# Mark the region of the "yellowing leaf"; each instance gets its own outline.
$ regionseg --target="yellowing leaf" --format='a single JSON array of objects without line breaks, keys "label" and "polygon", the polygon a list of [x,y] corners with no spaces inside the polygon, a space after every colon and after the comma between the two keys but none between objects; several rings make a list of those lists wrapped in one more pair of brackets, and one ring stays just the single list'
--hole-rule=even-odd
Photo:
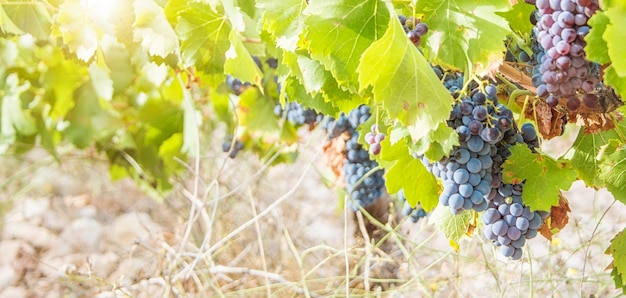
[{"label": "yellowing leaf", "polygon": [[444,233],[450,244],[457,252],[459,248],[458,243],[467,232],[473,217],[473,211],[469,210],[465,210],[460,214],[456,215],[452,214],[449,208],[444,206],[439,206],[433,210],[429,215],[429,224],[434,224],[439,231]]}]

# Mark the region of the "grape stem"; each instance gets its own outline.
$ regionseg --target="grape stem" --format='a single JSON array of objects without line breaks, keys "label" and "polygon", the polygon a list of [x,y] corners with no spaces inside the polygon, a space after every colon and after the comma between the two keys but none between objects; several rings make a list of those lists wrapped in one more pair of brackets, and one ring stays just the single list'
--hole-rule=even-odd
[{"label": "grape stem", "polygon": [[[527,90],[523,89],[516,89],[511,92],[511,93],[508,100],[507,105],[509,108],[513,110],[513,106],[520,108],[519,107],[517,103],[517,98],[521,97],[522,96],[526,96],[523,106],[521,111],[524,111],[525,106],[528,100],[528,96],[532,96],[535,95],[531,92]],[[520,113],[519,109],[517,111],[513,111]]]}]

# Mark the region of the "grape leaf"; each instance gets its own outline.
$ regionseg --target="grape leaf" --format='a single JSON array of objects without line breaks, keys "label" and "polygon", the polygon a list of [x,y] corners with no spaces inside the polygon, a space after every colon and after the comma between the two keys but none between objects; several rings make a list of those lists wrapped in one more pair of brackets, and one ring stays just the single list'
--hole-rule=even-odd
[{"label": "grape leaf", "polygon": [[308,3],[304,0],[284,0],[280,1],[270,0],[258,0],[257,7],[264,10],[263,19],[263,24],[264,28],[271,36],[278,47],[290,52],[294,52],[300,39],[299,37],[304,28],[302,13]]},{"label": "grape leaf", "polygon": [[[430,160],[439,160],[446,156],[448,157],[454,146],[459,145],[458,135],[455,130],[447,126],[445,122],[440,122],[435,130],[431,130],[427,135],[423,137],[416,143],[415,152],[420,155],[425,155]],[[420,124],[416,124],[415,127],[420,127]]]},{"label": "grape leaf", "polygon": [[333,0],[329,1],[313,1],[303,12],[307,16],[304,20],[305,26],[305,37],[312,57],[320,61],[333,75],[341,86],[344,86],[355,93],[358,86],[358,78],[357,69],[362,54],[373,42],[382,36],[388,25],[390,17],[384,2],[377,0],[354,1],[348,0]]},{"label": "grape leaf", "polygon": [[587,21],[591,28],[590,33],[584,38],[587,43],[585,47],[586,58],[601,64],[609,63],[610,59],[607,48],[607,42],[602,38],[610,21],[607,15],[603,11],[598,11]]},{"label": "grape leaf", "polygon": [[46,72],[42,74],[42,82],[46,91],[45,95],[47,99],[52,105],[52,109],[49,113],[49,117],[53,119],[61,119],[73,108],[75,103],[74,98],[74,91],[83,83],[84,79],[87,75],[85,68],[77,63],[73,60],[63,59],[63,54],[60,50],[52,52],[50,56],[39,58],[48,66]]},{"label": "grape leaf", "polygon": [[240,100],[237,113],[240,126],[243,129],[249,129],[261,135],[277,135],[279,132],[279,127],[277,122],[273,121],[276,117],[273,111],[275,105],[273,99],[269,98],[267,94],[263,95],[258,88],[248,88],[245,92],[240,95]]},{"label": "grape leaf", "polygon": [[[611,275],[613,278],[616,289],[621,289],[623,294],[626,294],[626,283],[625,285],[622,279],[622,276],[617,269],[618,268],[613,267],[613,268],[611,271]],[[611,266],[613,266],[612,263]]]},{"label": "grape leaf", "polygon": [[181,11],[179,20],[176,29],[182,41],[181,47],[183,60],[188,65],[194,65],[200,70],[210,74],[223,74],[224,70],[223,68],[226,60],[225,54],[230,47],[229,34],[231,30],[231,26],[227,20],[222,14],[218,13],[207,3],[191,2],[186,10]]},{"label": "grape leaf", "polygon": [[154,56],[165,57],[171,54],[177,54],[179,48],[178,39],[174,30],[168,21],[164,11],[154,0],[135,0],[133,5],[135,13],[135,21],[133,25],[135,27],[133,39],[136,42],[140,42],[142,47],[149,55]]},{"label": "grape leaf", "polygon": [[622,98],[626,98],[626,77],[619,76],[616,72],[615,67],[611,64],[605,69],[604,74],[604,83],[612,86],[617,94]]},{"label": "grape leaf", "polygon": [[410,128],[414,142],[438,127],[436,126],[447,119],[452,106],[453,99],[447,90],[441,83],[428,63],[407,38],[399,22],[394,19],[390,19],[389,27],[383,37],[376,41],[364,52],[358,68],[360,87],[361,92],[372,84],[375,103],[381,103],[391,118],[397,119],[405,125],[420,123],[419,127]]},{"label": "grape leaf", "polygon": [[[326,70],[320,62],[304,55],[288,52],[284,52],[282,63],[285,64],[291,69],[290,75],[295,77],[310,95],[305,99],[309,102],[305,104],[309,107],[315,108],[319,111],[340,110],[347,112],[366,102],[364,98],[348,91],[340,88],[330,72]],[[291,98],[299,102],[304,103],[300,97],[290,94]],[[308,99],[315,99],[317,98],[322,100],[318,103],[314,103]],[[326,108],[321,106],[326,104]],[[334,113],[327,115],[336,115]]]},{"label": "grape leaf", "polygon": [[30,84],[27,80],[24,84],[20,84],[17,74],[9,74],[6,78],[3,88],[3,95],[0,99],[1,103],[0,118],[0,152],[7,150],[6,146],[12,144],[16,139],[17,135],[31,135],[37,133],[36,121],[30,113],[22,108],[22,103],[19,97],[30,88]]},{"label": "grape leaf", "polygon": [[604,180],[607,188],[617,200],[626,203],[626,180],[622,178],[626,172],[626,149],[620,141],[613,139],[612,138],[600,154],[600,169],[599,178]]},{"label": "grape leaf", "polygon": [[455,215],[451,213],[448,207],[443,206],[439,206],[433,210],[429,215],[429,224],[434,224],[439,231],[443,232],[446,237],[449,241],[449,243],[457,252],[459,248],[458,243],[466,233],[473,218],[473,212],[468,210],[462,212],[461,214]]},{"label": "grape leaf", "polygon": [[283,91],[290,98],[294,98],[305,107],[311,108],[325,115],[335,116],[338,115],[339,111],[337,108],[330,103],[326,103],[321,93],[319,93],[314,96],[307,92],[304,86],[299,82],[295,76],[288,76],[282,85]]},{"label": "grape leaf", "polygon": [[603,35],[604,40],[607,42],[608,54],[611,59],[612,65],[617,75],[624,78],[626,75],[626,60],[622,58],[626,56],[626,47],[624,47],[624,40],[626,40],[626,31],[623,29],[626,28],[626,6],[619,3],[613,3],[616,5],[611,5],[609,4],[605,11],[606,16],[610,19],[610,24],[606,25],[606,30]]},{"label": "grape leaf", "polygon": [[532,12],[536,9],[534,5],[528,4],[523,1],[518,1],[509,11],[503,12],[496,12],[496,14],[504,18],[508,21],[510,28],[515,32],[523,34],[529,34],[532,30],[533,26],[530,20],[530,16]]},{"label": "grape leaf", "polygon": [[226,61],[224,67],[224,72],[238,78],[243,82],[249,82],[259,86],[263,86],[263,74],[242,42],[240,36],[233,30],[230,35],[231,47],[226,53]]},{"label": "grape leaf", "polygon": [[[41,40],[46,40],[49,38],[51,25],[51,18],[43,3],[39,1],[29,0],[31,1],[17,1],[8,1],[8,5],[4,5],[4,10],[10,19],[11,23],[7,23],[9,31],[15,31],[13,26],[10,25],[12,23],[19,28],[23,31],[30,34],[34,37]],[[4,25],[4,21],[2,21],[2,12],[0,9],[0,25]]]},{"label": "grape leaf", "polygon": [[395,193],[403,189],[405,197],[411,206],[415,206],[419,202],[426,212],[428,212],[437,206],[440,189],[435,178],[426,168],[419,159],[412,157],[407,150],[406,138],[392,145],[387,138],[381,144],[383,148],[380,159],[391,162],[385,174],[386,187],[390,193]]},{"label": "grape leaf", "polygon": [[[577,172],[579,177],[584,181],[586,185],[598,188],[604,187],[605,185],[604,181],[598,176],[600,163],[598,156],[601,151],[603,146],[607,144],[610,139],[618,139],[619,136],[615,130],[611,130],[593,134],[589,134],[579,133],[577,138],[572,147],[573,155],[570,162],[572,166]],[[626,122],[623,121],[618,123],[619,129],[626,129]]]},{"label": "grape leaf", "polygon": [[164,8],[164,12],[167,20],[171,25],[175,27],[177,25],[179,13],[187,7],[188,1],[189,0],[169,0],[165,6]]},{"label": "grape leaf", "polygon": [[544,155],[537,154],[533,154],[526,145],[517,145],[510,148],[512,154],[504,163],[502,169],[502,179],[506,183],[518,184],[524,182],[523,195],[524,203],[529,206],[532,210],[550,210],[551,206],[556,206],[559,201],[558,195],[561,189],[567,190],[576,178],[576,174],[567,162],[560,160],[556,161]]},{"label": "grape leaf", "polygon": [[97,96],[101,99],[107,100],[111,100],[114,91],[113,86],[113,82],[109,76],[108,71],[99,67],[96,63],[92,63],[88,69],[89,74],[92,85]]},{"label": "grape leaf", "polygon": [[99,36],[97,28],[92,22],[88,15],[84,13],[84,9],[78,1],[67,1],[61,5],[55,18],[55,22],[53,26],[53,34],[58,37],[61,37],[63,41],[68,47],[71,52],[76,54],[78,58],[84,61],[90,60],[93,56],[98,48]]},{"label": "grape leaf", "polygon": [[508,0],[494,0],[486,2],[480,1],[433,0],[429,1],[418,1],[415,8],[416,12],[425,16],[422,21],[429,25],[429,33],[425,37],[427,44],[427,52],[434,60],[436,64],[456,69],[460,69],[466,73],[473,73],[473,68],[478,67],[479,71],[487,68],[490,62],[501,57],[505,49],[504,41],[510,30],[506,21],[495,13],[509,10],[510,5]]},{"label": "grape leaf", "polygon": [[624,273],[626,272],[626,254],[623,253],[626,251],[626,230],[621,230],[611,241],[611,245],[607,250],[607,254],[611,254],[613,258],[613,262],[612,265],[613,269],[611,274],[614,278],[616,288],[621,288],[626,295],[626,287],[623,282],[625,279]]},{"label": "grape leaf", "polygon": [[13,34],[17,35],[25,33],[9,18],[1,4],[0,6],[0,33],[5,34]]},{"label": "grape leaf", "polygon": [[94,89],[91,83],[87,82],[75,91],[75,98],[80,98],[80,100],[76,101],[74,106],[67,115],[66,119],[70,125],[62,132],[66,139],[70,141],[79,148],[85,148],[93,141],[104,139],[112,135],[115,130],[119,128],[121,124],[102,107]]}]

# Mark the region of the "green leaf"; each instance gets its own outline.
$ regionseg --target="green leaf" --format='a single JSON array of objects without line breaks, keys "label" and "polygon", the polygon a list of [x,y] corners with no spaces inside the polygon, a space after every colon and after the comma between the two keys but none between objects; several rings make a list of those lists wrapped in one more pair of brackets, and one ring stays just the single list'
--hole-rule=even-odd
[{"label": "green leaf", "polygon": [[221,13],[217,13],[209,4],[196,2],[190,2],[186,10],[180,12],[180,18],[176,29],[182,41],[181,47],[183,60],[186,65],[194,65],[200,70],[210,74],[224,74],[225,53],[230,47],[229,35],[231,27],[227,20]]},{"label": "green leaf", "polygon": [[166,17],[168,21],[172,26],[176,26],[178,19],[179,13],[186,8],[189,1],[187,0],[169,0],[165,7],[164,8],[164,12]]},{"label": "green leaf", "polygon": [[523,34],[529,34],[532,30],[533,26],[530,22],[530,16],[532,12],[536,9],[534,5],[528,4],[523,1],[518,1],[509,11],[503,12],[496,12],[496,14],[504,18],[508,21],[510,28],[515,32]]},{"label": "green leaf", "polygon": [[74,94],[75,90],[85,82],[88,77],[87,70],[83,65],[79,65],[75,60],[64,59],[63,54],[60,50],[54,52],[49,56],[44,57],[40,56],[41,61],[47,64],[48,67],[46,72],[42,74],[41,80],[46,91],[46,96],[52,107],[49,117],[53,119],[63,119],[70,110],[74,107],[75,101]]},{"label": "green leaf", "polygon": [[[13,0],[8,2],[8,4],[4,6],[4,10],[13,23],[14,24],[23,31],[30,34],[34,37],[41,40],[45,40],[49,39],[51,24],[51,18],[46,9],[43,2],[31,0],[24,1]],[[11,24],[7,22],[8,27],[11,31],[15,31]],[[0,22],[3,15],[0,10]],[[4,26],[4,21],[0,25]]]},{"label": "green leaf", "polygon": [[607,48],[607,42],[602,38],[610,21],[607,15],[603,11],[598,11],[587,21],[591,28],[590,33],[584,38],[587,43],[585,47],[585,51],[587,59],[602,64],[611,62],[610,59]]},{"label": "green leaf", "polygon": [[178,54],[179,45],[177,36],[174,30],[169,23],[162,8],[152,0],[134,0],[135,21],[134,25],[134,42],[140,42],[142,47],[149,55],[162,57],[164,58],[171,54]]},{"label": "green leaf", "polygon": [[300,89],[284,89],[288,91],[297,91],[297,94],[288,92],[289,98],[294,99],[308,107],[313,108],[320,112],[326,111],[332,112],[326,115],[334,115],[337,110],[348,112],[362,104],[367,102],[365,98],[358,96],[340,88],[330,72],[326,70],[320,62],[304,55],[285,52],[283,58],[282,62],[291,69],[290,75],[298,79],[299,82],[310,95],[303,97]]},{"label": "green leaf", "polygon": [[390,118],[397,119],[402,123],[409,126],[414,143],[434,130],[437,129],[438,125],[446,120],[452,107],[453,98],[439,80],[429,64],[406,37],[400,23],[391,18],[387,32],[364,52],[361,62],[358,68],[360,87],[361,91],[365,90],[370,84],[373,88],[374,99],[376,103],[381,103]]},{"label": "green leaf", "polygon": [[17,74],[11,74],[7,76],[2,92],[0,91],[1,98],[0,129],[0,152],[5,151],[16,139],[18,135],[27,136],[35,134],[37,131],[36,121],[29,111],[23,110],[20,96],[30,88],[30,84],[27,80],[24,84],[20,84]]},{"label": "green leaf", "polygon": [[275,120],[274,109],[275,104],[273,99],[263,94],[256,88],[248,88],[245,92],[240,95],[240,100],[238,110],[239,124],[244,129],[248,129],[257,134],[262,135],[277,135],[280,131],[278,124]]},{"label": "green leaf", "polygon": [[615,236],[611,241],[611,246],[607,249],[607,253],[611,254],[613,258],[613,269],[611,273],[613,277],[615,282],[616,288],[621,288],[623,293],[626,294],[626,286],[623,281],[625,280],[626,276],[623,275],[626,271],[626,254],[623,252],[626,252],[626,231],[623,230]]},{"label": "green leaf", "polygon": [[393,162],[389,167],[385,175],[386,186],[390,194],[404,189],[404,194],[410,204],[414,206],[419,202],[426,212],[430,211],[437,206],[440,188],[435,178],[426,168],[419,159],[413,158],[409,153],[405,139],[393,145],[386,138],[382,143],[381,159]]},{"label": "green leaf", "polygon": [[226,61],[224,67],[224,72],[233,76],[244,82],[249,82],[259,86],[263,86],[263,74],[242,42],[240,36],[233,30],[230,35],[231,47],[226,53]]},{"label": "green leaf", "polygon": [[382,36],[388,25],[390,16],[385,3],[379,0],[352,1],[348,0],[323,0],[321,1],[313,1],[303,12],[307,16],[304,21],[306,25],[305,34],[311,55],[315,59],[321,61],[324,66],[329,69],[340,85],[345,86],[355,93],[358,88],[358,78],[357,69],[362,54],[373,42]]},{"label": "green leaf", "polygon": [[561,190],[567,190],[576,178],[576,174],[567,162],[560,160],[556,161],[544,155],[537,154],[533,154],[526,145],[517,145],[510,148],[512,154],[504,163],[502,169],[502,178],[505,183],[518,184],[524,182],[523,193],[523,202],[533,210],[550,210],[551,206],[557,206],[559,200],[558,195]]},{"label": "green leaf", "polygon": [[469,225],[473,218],[473,211],[467,210],[463,211],[461,214],[455,215],[451,213],[449,208],[444,206],[440,206],[434,209],[434,211],[429,214],[429,224],[434,224],[439,231],[444,233],[444,234],[449,241],[451,246],[457,251],[459,247],[458,243],[467,232]]},{"label": "green leaf", "polygon": [[626,98],[626,77],[619,76],[616,72],[615,68],[612,64],[604,70],[604,83],[612,86],[617,94],[622,98]]},{"label": "green leaf", "polygon": [[67,1],[59,7],[59,10],[55,18],[55,22],[53,28],[53,34],[58,37],[61,37],[63,41],[68,47],[71,52],[76,54],[78,58],[84,61],[90,60],[94,55],[98,47],[99,37],[99,30],[92,22],[88,15],[84,12],[84,8],[79,1],[74,0]]},{"label": "green leaf", "polygon": [[604,180],[607,188],[615,198],[623,203],[626,203],[626,180],[622,178],[626,172],[626,148],[620,141],[613,139],[607,145],[600,154],[600,159],[601,163],[599,167],[600,171],[599,178]]},{"label": "green leaf", "polygon": [[425,37],[427,44],[427,54],[434,59],[435,64],[462,70],[467,74],[474,73],[472,69],[477,68],[478,72],[487,68],[490,62],[502,57],[505,48],[504,41],[510,30],[506,21],[495,13],[509,10],[510,5],[508,0],[477,1],[435,0],[428,1],[418,1],[415,9],[416,13],[425,15],[423,21],[428,24],[429,32]]},{"label": "green leaf", "polygon": [[9,18],[1,4],[0,7],[0,33],[5,34],[12,34],[17,35],[24,34],[24,32]]},{"label": "green leaf", "polygon": [[282,86],[283,92],[287,94],[289,98],[293,98],[306,107],[314,109],[319,112],[325,115],[336,116],[340,111],[330,102],[326,102],[323,97],[321,93],[319,93],[314,96],[307,92],[304,86],[293,76],[288,76]]},{"label": "green leaf", "polygon": [[76,102],[74,107],[68,114],[66,118],[70,125],[63,131],[64,137],[79,148],[84,148],[90,145],[92,141],[104,140],[112,136],[116,130],[121,126],[120,122],[108,113],[101,105],[95,90],[90,82],[88,82],[75,91],[75,98],[80,98]]},{"label": "green leaf", "polygon": [[[458,135],[455,130],[447,126],[445,122],[441,122],[435,130],[431,130],[427,135],[419,139],[419,140],[416,144],[416,148],[415,152],[420,155],[425,155],[430,160],[439,160],[446,156],[448,156],[455,146],[459,145]],[[415,127],[418,129],[420,127],[418,123]]]},{"label": "green leaf", "polygon": [[114,91],[113,86],[113,82],[109,76],[108,71],[99,67],[96,63],[92,63],[89,68],[90,81],[92,85],[97,96],[101,99],[107,100],[111,100]]},{"label": "green leaf", "polygon": [[264,10],[263,19],[263,27],[271,36],[278,47],[290,52],[294,52],[300,39],[299,37],[302,32],[304,26],[302,13],[307,4],[307,0],[283,0],[279,1],[271,0],[258,0],[257,7]]},{"label": "green leaf", "polygon": [[[137,75],[137,73],[131,62],[130,53],[123,44],[118,43],[111,39],[106,38],[102,41],[101,46],[106,66],[110,71],[110,77],[113,82],[113,87],[116,92],[125,92],[129,86],[131,86]],[[150,76],[152,73],[146,73],[146,76]]]},{"label": "green leaf", "polygon": [[183,143],[183,134],[177,133],[172,135],[169,139],[165,140],[161,145],[158,152],[159,156],[163,161],[166,168],[174,170],[182,167],[181,163],[176,159],[182,160],[186,160],[186,156],[182,153]]},{"label": "green leaf", "polygon": [[622,59],[626,56],[626,48],[623,43],[626,39],[626,20],[626,7],[618,3],[609,7],[608,6],[605,12],[606,16],[610,19],[610,24],[607,25],[603,37],[607,43],[608,53],[616,73],[619,77],[626,77],[626,59]]},{"label": "green leaf", "polygon": [[[593,134],[585,134],[581,131],[578,136],[572,147],[574,152],[570,162],[572,166],[577,172],[579,177],[584,181],[586,185],[598,188],[604,187],[605,185],[604,181],[598,176],[600,167],[599,154],[604,146],[608,143],[610,139],[617,139],[620,137],[614,129]],[[621,130],[626,129],[626,122],[622,121],[618,125]]]}]

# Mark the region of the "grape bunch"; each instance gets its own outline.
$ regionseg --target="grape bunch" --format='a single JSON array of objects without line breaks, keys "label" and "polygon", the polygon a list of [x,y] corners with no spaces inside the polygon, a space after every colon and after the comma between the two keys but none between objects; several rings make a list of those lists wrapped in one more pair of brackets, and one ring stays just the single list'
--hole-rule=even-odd
[{"label": "grape bunch", "polygon": [[402,202],[403,206],[402,209],[402,213],[404,216],[408,216],[413,223],[417,223],[420,219],[425,217],[427,216],[427,212],[423,209],[419,203],[417,205],[415,208],[411,207],[411,206],[406,199],[404,195],[404,190],[400,190],[398,193],[398,199]]},{"label": "grape bunch", "polygon": [[[368,151],[364,149],[362,145],[358,143],[359,133],[355,131],[359,125],[369,119],[370,115],[370,109],[367,105],[363,105],[350,111],[347,117],[347,121],[349,125],[348,131],[350,135],[350,139],[346,142],[346,159],[344,165],[344,172],[347,189],[350,193],[351,198],[358,204],[365,207],[375,203],[378,198],[382,196],[385,186],[385,182],[383,176],[384,170],[377,170],[372,173],[369,172],[378,166],[378,163],[370,158]],[[357,210],[356,205],[352,209]]]},{"label": "grape bunch", "polygon": [[326,130],[329,139],[333,139],[339,136],[343,133],[349,131],[351,127],[347,117],[343,111],[336,119],[332,117],[328,117],[323,121],[321,125],[324,130]]},{"label": "grape bunch", "polygon": [[514,185],[501,183],[501,178],[494,178],[492,186],[492,190],[489,196],[489,204],[487,209],[482,215],[482,220],[484,224],[484,236],[500,248],[500,252],[506,257],[516,260],[520,259],[522,255],[522,249],[527,239],[531,239],[535,237],[544,220],[550,213],[542,211],[531,211],[529,207],[525,206],[522,198],[523,184],[518,184]]},{"label": "grape bunch", "polygon": [[223,152],[227,152],[229,157],[233,159],[237,156],[238,152],[244,149],[244,143],[239,140],[235,140],[234,147],[232,141],[233,141],[233,137],[229,135],[228,135],[222,144],[222,148]]},{"label": "grape bunch", "polygon": [[[359,125],[368,120],[371,114],[369,106],[362,105],[352,110],[347,114],[341,113],[337,119],[330,117],[323,122],[322,126],[327,132],[330,139],[334,139],[345,133],[348,137],[345,144],[346,152],[346,156],[344,161],[343,170],[347,191],[354,202],[363,207],[371,206],[383,194],[385,187],[385,182],[383,176],[384,172],[381,168],[372,172],[370,171],[378,166],[378,163],[370,158],[368,151],[364,149],[362,145],[358,143],[359,133],[356,131]],[[353,205],[352,209],[357,210],[359,206]]]},{"label": "grape bunch", "polygon": [[[347,152],[343,170],[344,172],[346,185],[351,197],[355,203],[364,207],[374,204],[378,198],[382,196],[385,185],[383,176],[384,170],[377,170],[370,174],[369,172],[378,166],[377,162],[369,158],[369,153],[357,142],[358,138],[358,133],[354,133],[346,143],[346,148]],[[353,206],[353,210],[358,209],[357,206]]]},{"label": "grape bunch", "polygon": [[599,84],[599,70],[598,65],[587,60],[584,48],[586,44],[584,37],[591,31],[587,23],[589,18],[600,8],[597,0],[536,0],[536,23],[534,28],[536,39],[543,49],[543,54],[538,58],[537,73],[541,75],[540,79],[533,80],[537,88],[537,94],[541,97],[546,98],[546,103],[551,107],[557,107],[560,98],[565,98],[567,110],[574,111],[579,110],[581,103],[590,108],[594,108],[599,105],[599,99],[593,92]]},{"label": "grape bunch", "polygon": [[407,17],[403,15],[399,15],[398,17],[401,24],[407,36],[415,46],[419,46],[421,44],[422,38],[428,31],[428,26],[424,23],[420,22],[419,18],[411,17],[407,18]]},{"label": "grape bunch", "polygon": [[323,116],[312,109],[305,108],[300,104],[296,102],[287,102],[285,110],[280,103],[277,103],[274,108],[274,114],[280,117],[284,117],[290,122],[296,125],[301,125],[305,124],[312,125],[320,121]]},{"label": "grape bunch", "polygon": [[251,84],[247,82],[243,83],[242,81],[237,78],[230,76],[232,75],[227,75],[226,78],[226,83],[228,87],[234,94],[238,96],[242,94],[247,88],[251,86]]},{"label": "grape bunch", "polygon": [[[499,147],[502,143],[517,142],[512,112],[503,105],[498,103],[495,85],[486,85],[483,91],[475,85],[469,96],[460,97],[455,104],[447,123],[449,127],[454,128],[459,136],[460,145],[454,148],[450,157],[432,163],[425,158],[421,157],[423,163],[434,175],[442,180],[444,189],[439,198],[439,203],[450,208],[452,214],[458,214],[465,210],[485,211],[488,206],[487,198],[491,190],[493,168],[498,169],[504,160],[498,154]],[[444,82],[451,92],[458,92],[458,83],[463,81],[462,75],[453,76],[447,75]]]},{"label": "grape bunch", "polygon": [[373,124],[370,131],[365,136],[365,141],[370,145],[369,149],[369,153],[373,155],[378,155],[382,149],[381,142],[385,139],[386,135],[384,133],[380,132],[380,128],[377,124]]},{"label": "grape bunch", "polygon": [[[482,216],[484,227],[483,231],[486,238],[493,242],[504,256],[516,260],[520,259],[522,255],[522,248],[527,239],[532,239],[537,235],[537,231],[542,225],[549,212],[541,211],[531,211],[529,207],[524,204],[522,196],[523,192],[523,184],[507,184],[502,181],[501,167],[494,164],[491,191],[487,198],[489,203],[487,208]],[[515,138],[511,138],[506,142],[501,142],[494,160],[504,161],[511,155],[510,147],[516,144],[525,144],[533,150],[539,146],[537,134],[532,123],[524,123],[521,128],[521,132],[515,134]]]}]

